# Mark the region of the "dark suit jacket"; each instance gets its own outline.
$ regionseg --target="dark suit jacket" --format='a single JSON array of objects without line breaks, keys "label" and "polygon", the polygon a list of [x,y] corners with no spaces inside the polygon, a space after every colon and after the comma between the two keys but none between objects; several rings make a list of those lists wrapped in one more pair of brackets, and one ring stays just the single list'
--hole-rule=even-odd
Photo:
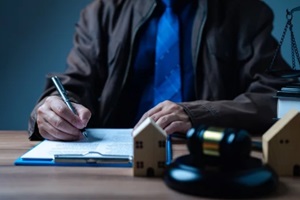
[{"label": "dark suit jacket", "polygon": [[[205,124],[218,126],[242,128],[256,132],[262,132],[271,126],[276,115],[276,101],[273,97],[275,91],[283,85],[285,81],[271,76],[265,73],[271,62],[277,43],[271,34],[273,19],[273,13],[264,3],[258,0],[199,0],[192,35],[192,57],[195,76],[195,85],[196,101],[180,103],[184,108],[194,126]],[[151,15],[157,5],[156,0],[95,0],[82,11],[79,21],[76,25],[76,30],[74,40],[74,46],[67,59],[67,68],[65,73],[59,75],[73,100],[82,104],[92,111],[92,116],[89,127],[118,127],[119,117],[116,107],[127,81],[134,57],[136,35],[140,27]],[[40,105],[37,104],[31,114],[29,122],[29,133],[31,139],[40,139],[36,123],[36,108]],[[45,91],[40,98],[40,104],[46,96],[55,94],[55,89],[48,78]],[[273,69],[283,69],[288,67],[279,55]]]}]

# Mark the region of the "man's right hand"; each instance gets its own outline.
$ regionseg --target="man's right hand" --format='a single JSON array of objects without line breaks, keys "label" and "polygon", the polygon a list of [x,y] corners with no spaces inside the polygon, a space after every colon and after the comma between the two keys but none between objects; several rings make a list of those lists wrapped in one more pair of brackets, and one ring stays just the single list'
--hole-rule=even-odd
[{"label": "man's right hand", "polygon": [[67,106],[60,97],[56,96],[48,96],[44,101],[37,109],[37,123],[39,132],[43,138],[50,140],[77,140],[83,137],[80,129],[85,128],[91,116],[91,112],[85,107],[79,104],[72,103],[78,114],[78,116],[73,113]]}]

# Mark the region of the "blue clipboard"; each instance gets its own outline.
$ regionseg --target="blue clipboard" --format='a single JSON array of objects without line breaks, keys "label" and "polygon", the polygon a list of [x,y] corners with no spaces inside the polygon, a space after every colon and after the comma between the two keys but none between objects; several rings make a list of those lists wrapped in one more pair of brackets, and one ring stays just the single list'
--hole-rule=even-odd
[{"label": "blue clipboard", "polygon": [[[24,158],[20,157],[15,160],[14,165],[19,166],[72,166],[85,167],[83,166],[90,167],[131,167],[133,166],[132,161],[132,157],[130,156],[113,156],[115,155],[109,156],[95,156],[95,154],[100,154],[96,152],[92,152],[91,156],[90,156],[86,154],[85,155],[79,154],[60,154],[54,155],[54,158]],[[33,147],[32,149],[33,149],[43,142],[40,142],[40,143]]]},{"label": "blue clipboard", "polygon": [[[129,168],[133,167],[132,156],[121,156],[117,155],[103,156],[95,156],[95,154],[101,154],[97,152],[92,152],[84,155],[80,154],[58,154],[54,156],[55,157],[50,159],[48,158],[24,158],[20,157],[15,160],[14,165],[19,166],[68,166],[89,167],[116,167]],[[166,165],[171,163],[173,158],[172,155],[172,137],[168,135],[166,142]],[[37,147],[40,143],[35,146],[31,149]]]},{"label": "blue clipboard", "polygon": [[127,167],[129,168],[133,166],[132,162],[124,163],[99,163],[93,162],[95,163],[89,162],[55,162],[55,160],[53,159],[23,159],[20,157],[17,159],[16,159],[14,164],[17,166],[69,166],[88,167],[120,167],[124,168]]}]

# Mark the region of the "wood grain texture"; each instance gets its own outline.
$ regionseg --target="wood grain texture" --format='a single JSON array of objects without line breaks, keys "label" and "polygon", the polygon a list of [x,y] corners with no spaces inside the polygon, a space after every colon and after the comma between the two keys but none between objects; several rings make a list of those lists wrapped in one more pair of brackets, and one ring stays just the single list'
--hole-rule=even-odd
[{"label": "wood grain texture", "polygon": [[[166,186],[161,178],[133,177],[131,168],[107,168],[85,167],[43,167],[21,166],[14,166],[14,161],[37,143],[28,141],[26,131],[0,131],[0,199],[33,199],[62,199],[66,200],[71,199],[151,199],[159,200],[166,199],[200,199],[198,197],[187,195],[172,190]],[[292,178],[283,178],[280,183],[279,190],[271,197],[275,199],[297,199],[300,195],[300,179]],[[174,152],[174,157],[186,154],[187,150],[185,144],[177,144],[173,146]]]}]

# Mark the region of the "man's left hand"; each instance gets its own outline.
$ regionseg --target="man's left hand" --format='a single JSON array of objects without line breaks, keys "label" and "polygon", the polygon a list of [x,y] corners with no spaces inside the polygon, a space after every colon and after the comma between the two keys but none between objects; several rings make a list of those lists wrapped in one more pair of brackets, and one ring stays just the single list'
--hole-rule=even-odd
[{"label": "man's left hand", "polygon": [[165,101],[160,103],[145,113],[139,121],[135,126],[134,129],[136,128],[148,117],[152,118],[162,129],[166,131],[167,134],[171,134],[176,132],[185,133],[192,127],[192,125],[189,119],[189,117],[185,112],[183,107],[173,102],[167,100]]}]

